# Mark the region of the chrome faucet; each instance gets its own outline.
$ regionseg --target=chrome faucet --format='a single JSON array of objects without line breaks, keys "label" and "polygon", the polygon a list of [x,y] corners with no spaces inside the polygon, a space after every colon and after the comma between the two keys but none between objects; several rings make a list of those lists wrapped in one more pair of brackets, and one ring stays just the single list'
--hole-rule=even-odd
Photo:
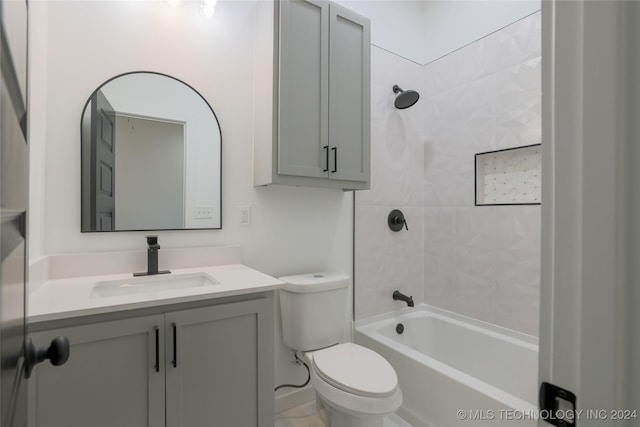
[{"label": "chrome faucet", "polygon": [[414,307],[414,302],[412,296],[406,296],[397,290],[393,292],[393,300],[398,300],[403,301],[407,303],[408,307]]},{"label": "chrome faucet", "polygon": [[147,271],[145,272],[133,273],[134,276],[141,276],[163,274],[167,274],[171,272],[168,270],[158,271],[158,253],[160,246],[158,243],[158,235],[150,235],[146,237],[148,247],[148,251],[147,256],[148,262]]}]

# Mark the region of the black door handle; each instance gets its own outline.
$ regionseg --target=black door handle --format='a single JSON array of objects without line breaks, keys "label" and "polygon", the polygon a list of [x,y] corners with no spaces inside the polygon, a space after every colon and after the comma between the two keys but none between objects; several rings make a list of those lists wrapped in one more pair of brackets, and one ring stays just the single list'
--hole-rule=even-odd
[{"label": "black door handle", "polygon": [[38,349],[33,345],[31,338],[27,338],[25,345],[25,378],[29,378],[35,365],[49,359],[52,365],[59,366],[65,364],[69,357],[70,349],[69,339],[65,336],[61,336],[53,339],[50,345],[47,349],[42,348]]}]

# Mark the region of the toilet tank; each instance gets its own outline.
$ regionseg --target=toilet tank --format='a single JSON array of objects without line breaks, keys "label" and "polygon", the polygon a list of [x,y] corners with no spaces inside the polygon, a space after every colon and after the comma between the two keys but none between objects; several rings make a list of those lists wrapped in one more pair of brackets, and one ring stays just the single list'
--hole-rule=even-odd
[{"label": "toilet tank", "polygon": [[279,290],[282,324],[283,338],[286,345],[294,350],[307,351],[314,350],[338,343],[343,336],[348,300],[348,287],[350,280],[350,276],[342,273],[321,272],[283,277],[279,278],[286,284]]}]

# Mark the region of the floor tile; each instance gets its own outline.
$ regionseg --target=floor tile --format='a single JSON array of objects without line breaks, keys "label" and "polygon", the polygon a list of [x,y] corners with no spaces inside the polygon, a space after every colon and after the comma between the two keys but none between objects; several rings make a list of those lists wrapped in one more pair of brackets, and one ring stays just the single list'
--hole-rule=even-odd
[{"label": "floor tile", "polygon": [[[276,414],[275,427],[326,427],[316,415],[315,402],[312,401]],[[384,427],[413,427],[407,423],[395,414],[392,414],[384,418]]]}]

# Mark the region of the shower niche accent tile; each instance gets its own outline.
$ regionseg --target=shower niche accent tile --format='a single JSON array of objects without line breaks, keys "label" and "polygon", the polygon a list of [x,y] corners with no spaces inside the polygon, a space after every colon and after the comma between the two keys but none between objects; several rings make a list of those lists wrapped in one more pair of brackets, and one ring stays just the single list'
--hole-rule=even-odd
[{"label": "shower niche accent tile", "polygon": [[541,144],[525,146],[475,154],[475,206],[514,205],[539,205],[541,201]]}]

